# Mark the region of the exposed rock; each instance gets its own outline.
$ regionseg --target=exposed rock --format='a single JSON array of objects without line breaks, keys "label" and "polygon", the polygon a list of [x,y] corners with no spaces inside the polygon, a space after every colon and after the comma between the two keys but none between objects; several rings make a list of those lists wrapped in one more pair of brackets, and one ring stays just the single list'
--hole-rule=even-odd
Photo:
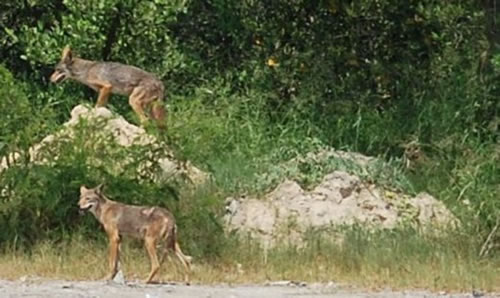
[{"label": "exposed rock", "polygon": [[422,193],[413,198],[404,194],[386,190],[371,184],[365,183],[355,176],[342,171],[334,171],[324,177],[322,181],[310,191],[303,190],[295,181],[286,180],[262,198],[228,198],[225,219],[228,230],[236,230],[243,234],[248,234],[261,242],[263,246],[268,247],[285,240],[299,245],[305,232],[311,228],[321,229],[335,226],[359,224],[370,229],[377,228],[392,229],[403,224],[410,224],[423,227],[434,226],[455,225],[458,221],[448,209],[439,201],[427,194]]},{"label": "exposed rock", "polygon": [[71,112],[71,119],[63,125],[67,127],[73,127],[79,124],[84,119],[88,121],[97,121],[104,120],[106,121],[103,132],[112,134],[116,143],[122,146],[127,147],[134,145],[153,145],[157,143],[156,138],[151,135],[147,134],[144,128],[134,125],[128,122],[122,117],[113,115],[113,113],[104,107],[92,108],[82,105],[77,105]]},{"label": "exposed rock", "polygon": [[[144,128],[129,123],[122,117],[114,114],[104,107],[92,108],[82,105],[78,105],[71,111],[71,119],[65,123],[63,128],[57,132],[44,138],[41,142],[32,146],[28,151],[29,161],[33,163],[46,164],[57,161],[59,155],[58,152],[62,146],[70,144],[74,146],[79,146],[93,148],[97,153],[86,161],[93,166],[98,166],[102,163],[102,159],[119,148],[135,148],[144,154],[144,160],[137,165],[136,175],[141,175],[155,163],[161,170],[155,178],[160,179],[175,177],[185,177],[196,185],[202,184],[209,179],[209,175],[194,166],[189,162],[180,162],[174,159],[173,154],[166,145],[152,135],[147,133]],[[108,169],[112,172],[119,173],[127,165],[136,161],[133,157],[125,155],[113,163],[113,168]],[[21,156],[19,153],[12,153],[0,159],[0,172],[11,165],[19,161]],[[77,128],[81,125],[87,126],[81,131]]]}]

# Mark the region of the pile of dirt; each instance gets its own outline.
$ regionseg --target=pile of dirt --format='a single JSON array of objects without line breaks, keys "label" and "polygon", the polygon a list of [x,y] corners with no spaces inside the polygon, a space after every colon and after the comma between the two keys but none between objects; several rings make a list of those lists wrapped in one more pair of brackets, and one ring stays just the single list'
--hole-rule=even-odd
[{"label": "pile of dirt", "polygon": [[[46,164],[57,160],[58,152],[64,145],[79,146],[91,146],[101,153],[86,161],[93,166],[100,166],[99,156],[105,156],[117,148],[125,148],[132,147],[136,150],[142,150],[145,156],[144,160],[137,165],[137,172],[138,176],[155,162],[162,171],[156,179],[162,179],[176,177],[181,177],[190,181],[197,185],[202,184],[210,178],[208,174],[200,170],[189,162],[179,162],[165,144],[152,135],[147,133],[144,128],[129,123],[121,116],[115,114],[103,107],[95,108],[79,105],[71,111],[71,119],[63,125],[62,129],[51,135],[46,136],[41,142],[31,147],[28,153],[30,162]],[[11,165],[20,161],[21,157],[20,153],[12,153],[0,160],[0,172]],[[134,158],[126,155],[114,164],[115,168],[110,170],[118,173],[129,163],[138,163]],[[85,134],[84,143],[75,143],[76,135],[80,126],[85,126],[83,130]]]},{"label": "pile of dirt", "polygon": [[317,186],[310,190],[305,190],[296,182],[287,180],[278,185],[274,190],[260,198],[254,197],[227,198],[225,221],[228,230],[251,236],[267,248],[284,241],[289,243],[300,244],[305,233],[311,229],[327,229],[337,226],[358,224],[367,228],[375,228],[392,229],[404,224],[410,224],[421,228],[454,225],[458,223],[456,217],[446,208],[444,204],[426,193],[421,193],[414,197],[399,192],[391,191],[367,182],[363,182],[360,178],[344,171],[334,171],[327,175],[323,179]]}]

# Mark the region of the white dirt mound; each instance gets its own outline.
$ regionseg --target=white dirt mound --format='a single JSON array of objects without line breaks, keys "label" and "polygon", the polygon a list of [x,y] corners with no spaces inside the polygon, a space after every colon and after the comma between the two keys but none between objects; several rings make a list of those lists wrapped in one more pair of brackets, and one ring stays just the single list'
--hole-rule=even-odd
[{"label": "white dirt mound", "polygon": [[[86,162],[93,166],[99,166],[102,161],[100,157],[104,158],[118,148],[126,148],[134,146],[145,153],[144,160],[138,164],[136,160],[125,154],[121,159],[116,161],[110,171],[118,173],[129,163],[137,164],[137,176],[154,162],[161,168],[160,178],[171,177],[183,177],[197,185],[201,184],[209,179],[209,175],[194,166],[189,162],[180,162],[174,159],[173,154],[165,144],[156,139],[153,135],[149,134],[142,128],[128,122],[122,117],[113,113],[104,107],[92,108],[82,105],[78,105],[71,111],[71,119],[57,132],[44,138],[41,142],[31,147],[28,153],[30,162],[46,164],[57,161],[58,151],[63,145],[86,146],[100,152]],[[20,153],[12,153],[8,156],[4,157],[0,160],[0,172],[21,159]],[[86,123],[84,140],[76,143],[77,128],[82,122]]]},{"label": "white dirt mound", "polygon": [[227,198],[225,222],[228,230],[235,230],[243,234],[248,234],[266,247],[285,241],[289,243],[300,244],[304,233],[311,228],[322,229],[342,225],[348,225],[359,224],[364,227],[371,228],[382,228],[391,229],[403,224],[411,224],[420,227],[456,225],[457,220],[444,204],[426,193],[421,193],[414,197],[384,189],[361,181],[358,177],[343,171],[334,171],[327,175],[323,179],[316,187],[309,191],[304,190],[300,185],[293,181],[287,180],[280,184],[271,192],[260,198],[251,197]]}]

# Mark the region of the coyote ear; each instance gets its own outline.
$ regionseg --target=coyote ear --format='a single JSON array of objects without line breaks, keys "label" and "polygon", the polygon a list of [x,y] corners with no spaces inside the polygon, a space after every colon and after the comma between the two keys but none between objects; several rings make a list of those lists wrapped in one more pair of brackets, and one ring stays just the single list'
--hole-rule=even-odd
[{"label": "coyote ear", "polygon": [[85,185],[81,185],[80,190],[80,192],[84,192],[87,191],[87,187],[86,189]]},{"label": "coyote ear", "polygon": [[102,193],[102,191],[104,187],[104,183],[99,184],[96,188],[95,188],[98,193]]},{"label": "coyote ear", "polygon": [[62,60],[68,63],[72,61],[72,53],[71,49],[69,45],[68,45],[63,49],[62,56]]}]

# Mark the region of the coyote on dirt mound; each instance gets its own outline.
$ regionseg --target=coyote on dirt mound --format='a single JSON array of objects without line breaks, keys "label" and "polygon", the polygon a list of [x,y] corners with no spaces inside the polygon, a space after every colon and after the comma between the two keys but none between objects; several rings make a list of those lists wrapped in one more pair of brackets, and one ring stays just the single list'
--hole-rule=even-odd
[{"label": "coyote on dirt mound", "polygon": [[[88,190],[83,184],[80,188],[80,199],[78,204],[81,211],[90,211],[102,225],[109,239],[109,274],[105,277],[111,281],[117,273],[117,268],[119,257],[119,248],[122,235],[125,235],[144,240],[145,246],[151,262],[151,271],[145,282],[150,283],[159,269],[162,262],[167,254],[168,250],[173,250],[185,269],[185,281],[189,284],[189,277],[191,257],[184,255],[177,241],[177,229],[174,217],[168,210],[160,207],[155,207],[128,205],[108,199],[102,192],[102,184],[94,188]],[[157,246],[163,247],[163,252],[159,261],[157,253]]]},{"label": "coyote on dirt mound", "polygon": [[144,109],[151,104],[151,116],[157,122],[158,126],[163,127],[165,115],[165,110],[163,106],[164,85],[156,76],[137,67],[114,62],[101,62],[82,59],[73,56],[70,46],[66,46],[63,50],[60,62],[56,65],[54,73],[50,77],[51,82],[55,83],[59,83],[68,78],[75,80],[88,86],[99,93],[96,105],[96,107],[105,106],[111,93],[119,94],[129,96],[129,103],[143,124],[148,120]]}]

